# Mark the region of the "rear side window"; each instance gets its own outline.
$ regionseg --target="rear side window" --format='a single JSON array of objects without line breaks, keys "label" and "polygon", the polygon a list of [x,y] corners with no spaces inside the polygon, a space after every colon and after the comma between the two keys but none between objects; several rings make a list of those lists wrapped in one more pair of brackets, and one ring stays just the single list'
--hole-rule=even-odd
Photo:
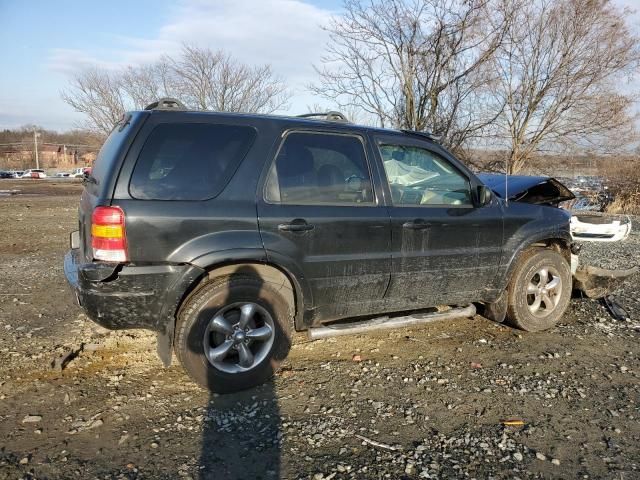
[{"label": "rear side window", "polygon": [[369,204],[373,203],[372,185],[362,141],[357,136],[338,134],[295,132],[287,135],[271,168],[266,186],[265,197],[268,202],[288,204],[330,204],[334,205]]},{"label": "rear side window", "polygon": [[225,186],[250,148],[256,136],[256,131],[252,127],[224,125],[184,123],[168,123],[159,125],[152,131],[145,143],[134,168],[129,189],[133,198],[156,200],[202,200],[212,198],[219,194]]}]

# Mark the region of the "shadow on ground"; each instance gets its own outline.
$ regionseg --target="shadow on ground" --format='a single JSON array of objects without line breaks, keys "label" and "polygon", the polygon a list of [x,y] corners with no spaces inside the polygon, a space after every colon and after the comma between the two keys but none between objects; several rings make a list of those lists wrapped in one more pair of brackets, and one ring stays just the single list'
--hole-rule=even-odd
[{"label": "shadow on ground", "polygon": [[[280,478],[281,456],[281,419],[274,383],[272,378],[259,387],[244,392],[222,395],[210,394],[203,432],[199,466],[201,479],[240,479],[255,480]],[[226,298],[219,302],[209,303],[200,313],[206,323],[216,316],[222,307],[250,302],[254,302],[269,310],[275,320],[277,307],[272,304],[273,292],[261,282],[255,283],[259,276],[253,268],[246,265],[228,277]],[[256,378],[271,377],[290,349],[288,336],[283,334],[277,321],[272,321],[276,337],[285,339],[284,345],[276,340],[272,350],[273,357],[267,357],[248,373]],[[219,392],[220,382],[225,382],[225,377],[209,375],[209,390]],[[212,331],[205,341],[205,346],[219,344],[225,337]],[[233,364],[238,363],[241,357],[234,347],[224,361]],[[240,314],[233,311],[223,314],[232,326],[240,320]],[[261,343],[250,341],[249,348],[258,360]],[[251,321],[250,328],[258,328],[266,323],[257,315]],[[189,347],[193,352],[202,347],[202,340],[189,341]],[[253,278],[254,282],[245,287],[247,278]],[[216,343],[216,335],[220,337]]]}]

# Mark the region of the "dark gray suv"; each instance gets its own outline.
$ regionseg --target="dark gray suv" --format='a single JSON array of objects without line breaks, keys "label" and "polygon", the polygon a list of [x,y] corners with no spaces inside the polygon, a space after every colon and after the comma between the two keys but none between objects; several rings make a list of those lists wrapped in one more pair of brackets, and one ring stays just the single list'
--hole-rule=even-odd
[{"label": "dark gray suv", "polygon": [[79,207],[79,231],[71,234],[71,249],[65,258],[65,274],[90,318],[109,329],[144,328],[158,332],[158,352],[167,365],[173,350],[194,380],[216,392],[231,392],[257,385],[270,377],[289,350],[291,332],[308,330],[312,338],[420,323],[431,319],[474,314],[478,306],[486,317],[532,331],[553,327],[569,304],[571,289],[569,213],[545,204],[505,202],[428,134],[372,128],[352,124],[336,113],[310,118],[186,111],[178,102],[167,99],[125,116],[108,137],[85,184]]}]

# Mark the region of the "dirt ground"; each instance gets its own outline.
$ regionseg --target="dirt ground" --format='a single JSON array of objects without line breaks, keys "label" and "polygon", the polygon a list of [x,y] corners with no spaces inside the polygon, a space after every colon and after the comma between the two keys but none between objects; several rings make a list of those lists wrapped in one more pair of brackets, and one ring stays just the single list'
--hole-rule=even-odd
[{"label": "dirt ground", "polygon": [[[81,313],[64,279],[61,260],[68,246],[68,233],[77,227],[76,208],[81,186],[74,182],[0,181],[0,478],[161,478],[264,479],[575,478],[640,479],[640,310],[638,278],[626,282],[618,295],[632,320],[615,322],[598,302],[575,298],[561,324],[551,331],[530,335],[477,317],[434,324],[419,328],[312,342],[299,335],[281,372],[267,385],[238,395],[212,396],[189,381],[177,361],[165,370],[155,353],[155,336],[142,331],[110,332],[98,328]],[[622,244],[593,247],[593,257],[603,263],[610,258],[626,267],[640,262],[640,236],[636,233]],[[63,370],[56,361],[70,352],[73,357]],[[523,425],[504,426],[504,420],[522,420]]]}]

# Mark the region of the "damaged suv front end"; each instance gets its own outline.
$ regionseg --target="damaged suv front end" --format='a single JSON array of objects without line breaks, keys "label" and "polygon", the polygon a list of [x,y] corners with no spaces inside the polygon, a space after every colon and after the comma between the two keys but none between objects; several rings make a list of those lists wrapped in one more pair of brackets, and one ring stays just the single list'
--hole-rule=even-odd
[{"label": "damaged suv front end", "polygon": [[[482,173],[477,176],[498,196],[508,202],[526,203],[559,208],[562,202],[570,201],[576,198],[569,188],[553,177],[540,176],[508,175],[488,173]],[[637,267],[626,269],[610,270],[588,265],[579,265],[580,244],[572,244],[571,265],[574,287],[588,297],[597,299],[605,297],[618,286],[621,282],[640,271]],[[625,240],[631,232],[631,221],[628,217],[611,219],[603,215],[571,213],[570,226],[572,240],[577,241],[617,242]]]}]

